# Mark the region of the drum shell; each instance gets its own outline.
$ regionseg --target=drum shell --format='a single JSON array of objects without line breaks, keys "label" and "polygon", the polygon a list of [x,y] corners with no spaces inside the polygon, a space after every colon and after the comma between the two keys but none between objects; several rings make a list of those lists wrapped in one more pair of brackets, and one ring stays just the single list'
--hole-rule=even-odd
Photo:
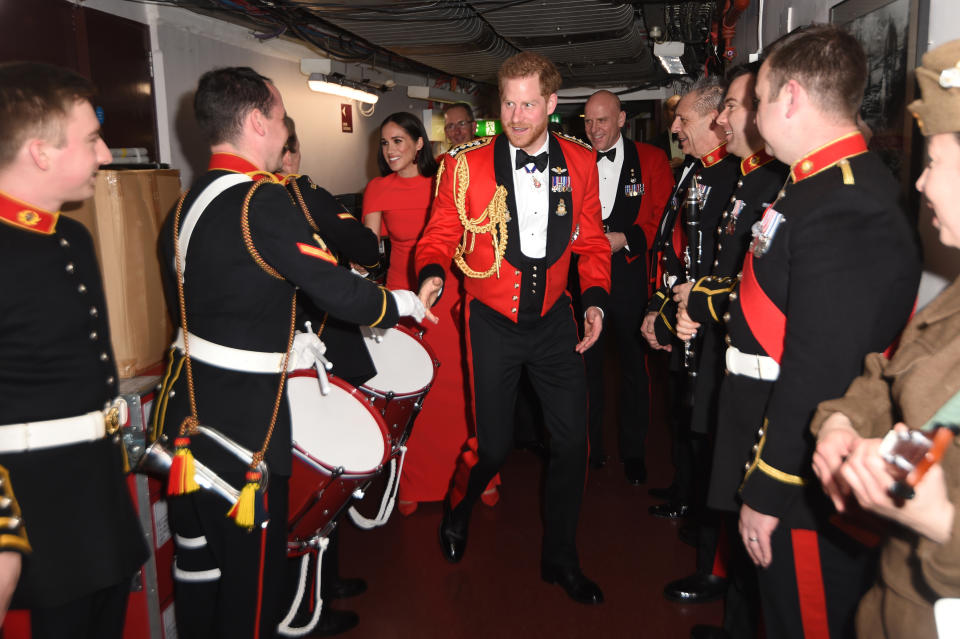
[{"label": "drum shell", "polygon": [[[422,339],[420,333],[406,326],[399,325],[387,331],[387,339],[378,344],[368,329],[363,331],[368,350],[378,371],[378,376],[359,387],[359,391],[366,395],[370,404],[379,412],[385,422],[393,455],[399,454],[399,450],[406,442],[412,430],[414,419],[422,406],[422,402],[432,385],[439,365],[439,361],[430,345]],[[411,339],[423,352],[416,362],[420,368],[406,375],[412,359],[390,350],[390,345],[396,343],[398,337],[403,339],[409,349]],[[378,378],[385,372],[403,374],[407,387],[401,389],[393,388],[383,388]],[[410,379],[414,380],[411,388]]]},{"label": "drum shell", "polygon": [[[349,504],[355,491],[364,488],[381,471],[391,452],[387,429],[380,415],[357,389],[336,377],[330,377],[331,393],[337,393],[337,401],[351,401],[363,407],[363,414],[370,419],[362,425],[345,422],[336,426],[344,438],[349,438],[352,430],[361,427],[369,429],[377,428],[383,440],[383,453],[378,463],[369,468],[346,468],[335,466],[323,459],[324,451],[310,451],[296,441],[296,432],[294,432],[293,463],[289,486],[289,523],[288,539],[293,547],[328,533],[337,517]],[[315,378],[315,371],[297,371],[290,374],[291,378],[302,376]]]}]

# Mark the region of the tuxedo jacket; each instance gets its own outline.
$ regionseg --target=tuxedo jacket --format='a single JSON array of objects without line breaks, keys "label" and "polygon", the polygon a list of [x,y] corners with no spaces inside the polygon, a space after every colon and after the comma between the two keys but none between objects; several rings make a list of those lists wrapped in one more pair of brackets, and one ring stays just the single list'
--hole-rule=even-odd
[{"label": "tuxedo jacket", "polygon": [[[445,277],[456,249],[465,235],[454,193],[468,180],[463,204],[468,218],[481,219],[499,187],[505,188],[508,213],[507,241],[499,271],[486,278],[466,277],[464,283],[466,293],[515,322],[518,318],[522,255],[513,179],[513,163],[507,138],[502,135],[478,139],[455,148],[445,156],[429,221],[417,248],[415,264],[421,282],[432,276]],[[610,247],[602,229],[595,154],[586,143],[550,133],[548,178],[550,182],[546,252],[545,257],[546,278],[541,316],[551,309],[566,291],[571,254],[579,255],[578,271],[584,307],[604,307],[610,288]],[[468,268],[482,272],[488,270],[495,260],[495,249],[489,233],[482,233],[466,240],[473,250],[463,256]]]},{"label": "tuxedo jacket", "polygon": [[647,281],[647,256],[657,232],[660,216],[668,202],[674,186],[673,175],[665,153],[656,147],[624,138],[624,156],[614,204],[610,215],[603,222],[605,231],[625,233],[628,247],[611,255],[611,296],[620,304],[637,305],[640,312],[645,304]]}]

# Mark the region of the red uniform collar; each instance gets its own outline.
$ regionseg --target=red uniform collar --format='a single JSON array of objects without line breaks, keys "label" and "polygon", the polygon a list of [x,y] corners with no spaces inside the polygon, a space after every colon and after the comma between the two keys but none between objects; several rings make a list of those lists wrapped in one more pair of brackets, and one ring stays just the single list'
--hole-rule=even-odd
[{"label": "red uniform collar", "polygon": [[60,214],[59,212],[49,212],[16,199],[0,191],[0,220],[13,226],[26,230],[43,234],[53,234]]},{"label": "red uniform collar", "polygon": [[792,165],[791,170],[791,176],[794,182],[798,182],[824,170],[843,160],[863,153],[867,151],[867,146],[866,142],[858,131],[853,131],[809,153]]},{"label": "red uniform collar", "polygon": [[268,179],[274,182],[278,182],[277,176],[272,173],[260,169],[253,164],[248,160],[238,155],[227,153],[215,153],[211,155],[208,167],[208,170],[222,170],[245,174],[256,180]]},{"label": "red uniform collar", "polygon": [[761,149],[748,157],[743,159],[740,164],[741,174],[744,176],[775,159],[762,148]]},{"label": "red uniform collar", "polygon": [[726,157],[728,153],[727,150],[726,143],[723,143],[700,158],[702,164],[706,169],[718,163]]}]

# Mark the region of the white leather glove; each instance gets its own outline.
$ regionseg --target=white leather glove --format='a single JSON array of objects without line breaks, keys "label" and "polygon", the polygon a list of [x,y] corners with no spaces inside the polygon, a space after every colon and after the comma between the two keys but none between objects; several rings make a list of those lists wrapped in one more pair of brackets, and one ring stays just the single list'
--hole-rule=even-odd
[{"label": "white leather glove", "polygon": [[423,321],[425,314],[425,309],[418,297],[415,293],[409,290],[391,290],[393,295],[398,309],[398,313],[401,317],[406,316],[412,317],[419,323]]}]

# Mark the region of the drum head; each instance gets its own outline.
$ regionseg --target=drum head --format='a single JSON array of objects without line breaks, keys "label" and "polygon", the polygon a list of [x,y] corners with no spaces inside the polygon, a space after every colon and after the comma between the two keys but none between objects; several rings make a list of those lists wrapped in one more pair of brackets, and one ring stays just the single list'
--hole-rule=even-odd
[{"label": "drum head", "polygon": [[291,427],[294,446],[320,464],[330,468],[343,467],[346,473],[368,473],[381,465],[387,457],[387,440],[385,432],[364,401],[334,382],[344,383],[332,378],[329,395],[321,395],[317,378],[313,376],[291,376],[287,382],[287,392],[291,415]]},{"label": "drum head", "polygon": [[374,338],[369,327],[361,327],[365,343],[377,370],[377,374],[363,385],[368,388],[382,392],[391,391],[396,395],[404,395],[420,392],[433,381],[435,370],[433,359],[423,344],[415,337],[405,331],[393,328],[388,328],[379,344]]}]

